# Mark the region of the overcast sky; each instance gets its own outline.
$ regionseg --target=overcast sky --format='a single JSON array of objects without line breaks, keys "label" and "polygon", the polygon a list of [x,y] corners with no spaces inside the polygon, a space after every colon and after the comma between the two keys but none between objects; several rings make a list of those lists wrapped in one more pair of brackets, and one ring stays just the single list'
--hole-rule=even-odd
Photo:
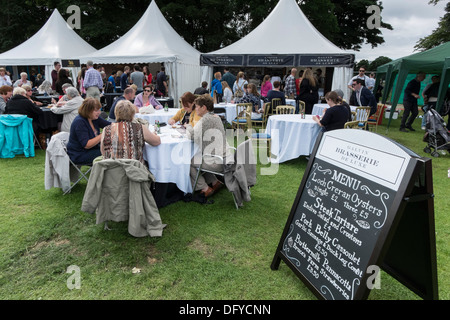
[{"label": "overcast sky", "polygon": [[390,24],[394,30],[381,29],[384,37],[385,43],[372,49],[370,45],[364,45],[360,51],[355,53],[355,60],[358,61],[365,59],[372,61],[380,56],[386,56],[392,59],[395,59],[415,53],[414,48],[417,41],[421,38],[430,35],[433,30],[437,28],[439,20],[445,13],[445,7],[448,0],[441,0],[436,6],[428,4],[428,0],[382,0],[383,10],[381,13],[382,21]]}]

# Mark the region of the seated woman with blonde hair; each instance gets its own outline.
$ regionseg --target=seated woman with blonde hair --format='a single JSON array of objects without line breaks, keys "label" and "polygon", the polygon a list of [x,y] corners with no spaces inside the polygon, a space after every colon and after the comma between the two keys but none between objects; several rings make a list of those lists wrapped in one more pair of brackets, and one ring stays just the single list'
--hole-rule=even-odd
[{"label": "seated woman with blonde hair", "polygon": [[193,93],[189,92],[185,92],[180,98],[182,107],[175,116],[168,120],[169,125],[173,125],[177,122],[179,122],[186,127],[189,123],[194,127],[197,122],[202,118],[196,114],[195,106],[194,102],[196,97]]},{"label": "seated woman with blonde hair", "polygon": [[161,142],[160,137],[151,132],[147,127],[139,123],[133,121],[136,110],[135,106],[129,100],[123,100],[118,102],[115,109],[116,122],[105,127],[102,134],[101,143],[101,152],[103,156],[103,159],[133,159],[144,163],[143,152],[146,142],[153,146],[158,146]]}]

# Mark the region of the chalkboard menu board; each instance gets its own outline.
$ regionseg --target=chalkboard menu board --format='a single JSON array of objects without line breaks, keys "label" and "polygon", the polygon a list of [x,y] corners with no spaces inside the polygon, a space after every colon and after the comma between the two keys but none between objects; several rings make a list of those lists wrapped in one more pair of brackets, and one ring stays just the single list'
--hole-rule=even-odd
[{"label": "chalkboard menu board", "polygon": [[375,270],[381,263],[382,254],[386,252],[386,241],[390,238],[400,217],[397,213],[408,185],[415,171],[415,155],[397,144],[379,135],[365,131],[344,129],[322,134],[317,142],[282,236],[271,269],[277,269],[281,257],[313,291],[317,296],[324,299],[341,300],[361,299],[368,296],[370,270]]}]

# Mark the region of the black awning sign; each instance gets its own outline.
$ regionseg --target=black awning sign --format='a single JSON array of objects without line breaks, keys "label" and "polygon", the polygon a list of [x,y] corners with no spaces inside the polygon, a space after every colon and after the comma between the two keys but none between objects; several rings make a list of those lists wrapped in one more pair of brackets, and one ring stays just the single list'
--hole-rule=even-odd
[{"label": "black awning sign", "polygon": [[295,62],[295,55],[249,55],[248,57],[248,61],[247,65],[250,66],[289,66],[293,67]]},{"label": "black awning sign", "polygon": [[80,60],[74,59],[66,60],[62,59],[64,60],[61,60],[61,64],[63,68],[71,68],[80,67]]}]

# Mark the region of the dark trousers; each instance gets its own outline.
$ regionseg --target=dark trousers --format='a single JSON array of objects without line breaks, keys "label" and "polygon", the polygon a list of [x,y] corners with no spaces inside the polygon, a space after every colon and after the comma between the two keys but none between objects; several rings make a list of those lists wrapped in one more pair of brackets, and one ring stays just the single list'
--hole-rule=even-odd
[{"label": "dark trousers", "polygon": [[401,122],[401,128],[410,127],[414,121],[418,114],[418,109],[417,100],[415,101],[404,101],[403,103],[404,107],[404,111]]}]

